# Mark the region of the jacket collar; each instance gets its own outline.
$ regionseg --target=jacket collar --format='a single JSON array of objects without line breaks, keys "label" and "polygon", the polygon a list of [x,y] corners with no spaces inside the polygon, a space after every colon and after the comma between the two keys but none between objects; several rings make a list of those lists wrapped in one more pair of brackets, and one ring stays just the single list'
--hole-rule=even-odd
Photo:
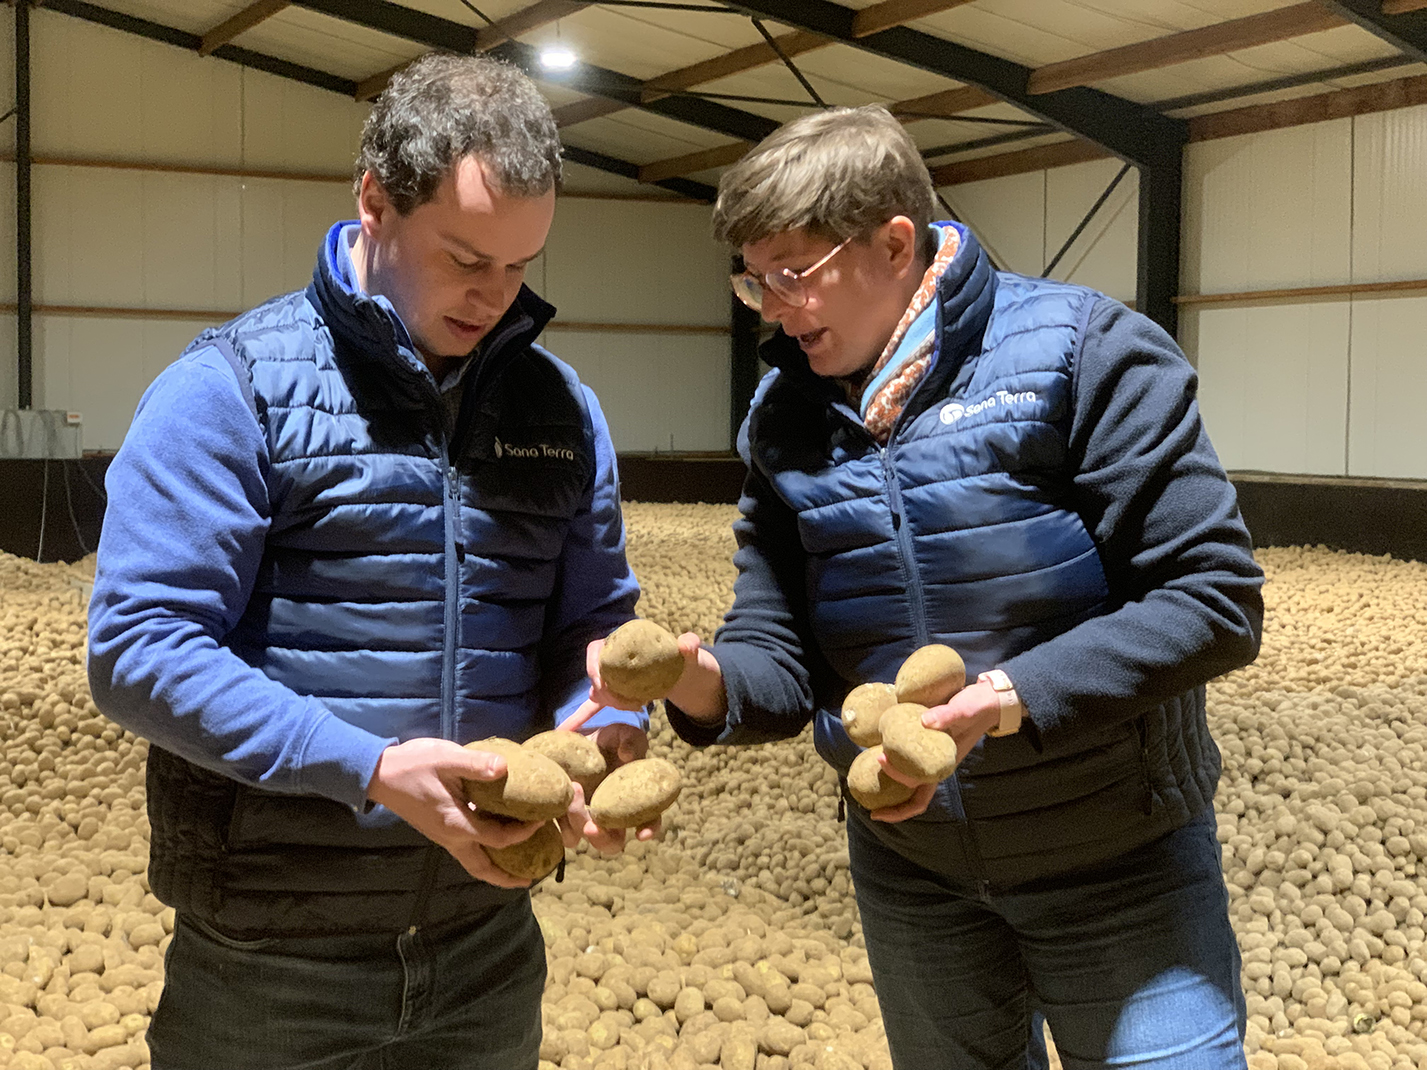
[{"label": "jacket collar", "polygon": [[[332,225],[323,242],[307,293],[342,350],[383,364],[402,374],[428,378],[430,374],[416,351],[406,327],[387,297],[369,295],[359,290],[352,275],[345,231],[354,222],[344,221]],[[556,309],[523,284],[514,302],[480,344],[485,350],[480,359],[482,373],[495,370],[530,346],[553,317]]]},{"label": "jacket collar", "polygon": [[[917,392],[925,398],[957,371],[967,358],[977,354],[990,315],[995,293],[995,275],[985,252],[969,228],[957,222],[940,222],[932,225],[938,228],[954,228],[960,236],[960,248],[937,284],[937,319],[939,340],[932,367]],[[778,332],[760,347],[760,355],[765,362],[800,382],[826,384],[840,398],[844,392],[811,371],[806,357],[796,342],[779,328]]]}]

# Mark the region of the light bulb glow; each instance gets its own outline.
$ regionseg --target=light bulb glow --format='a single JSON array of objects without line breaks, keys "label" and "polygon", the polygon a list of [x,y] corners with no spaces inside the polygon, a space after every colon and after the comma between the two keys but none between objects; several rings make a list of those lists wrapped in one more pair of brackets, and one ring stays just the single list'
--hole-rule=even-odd
[{"label": "light bulb glow", "polygon": [[540,64],[547,69],[556,70],[570,70],[577,62],[577,57],[571,50],[562,46],[556,45],[542,50],[539,55]]}]

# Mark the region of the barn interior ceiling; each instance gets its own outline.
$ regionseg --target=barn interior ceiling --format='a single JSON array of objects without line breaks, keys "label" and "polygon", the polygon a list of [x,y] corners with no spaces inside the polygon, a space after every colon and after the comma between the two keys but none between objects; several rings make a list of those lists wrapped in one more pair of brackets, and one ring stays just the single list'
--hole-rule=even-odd
[{"label": "barn interior ceiling", "polygon": [[[491,52],[519,64],[538,79],[554,108],[572,164],[569,186],[574,191],[706,199],[722,171],[777,125],[817,107],[882,103],[903,120],[941,185],[1111,154],[1142,169],[1170,166],[1185,141],[1361,109],[1427,100],[1427,0],[1022,0],[853,0],[605,0],[402,0],[45,0],[45,9],[105,24],[367,101],[404,65],[430,49]],[[557,48],[574,56],[564,69],[547,66],[541,58]]]}]

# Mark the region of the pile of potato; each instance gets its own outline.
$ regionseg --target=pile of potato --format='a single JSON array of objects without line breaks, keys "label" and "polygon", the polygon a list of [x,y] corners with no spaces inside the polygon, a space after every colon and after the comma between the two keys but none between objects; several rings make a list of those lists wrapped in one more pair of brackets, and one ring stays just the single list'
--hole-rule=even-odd
[{"label": "pile of potato", "polygon": [[[1210,685],[1211,721],[1225,758],[1217,809],[1233,920],[1242,948],[1250,1021],[1247,1048],[1253,1070],[1427,1070],[1427,627],[1427,566],[1307,548],[1260,551],[1269,578],[1265,647],[1259,663]],[[848,873],[845,828],[837,822],[837,777],[814,755],[809,737],[756,747],[691,750],[657,718],[651,751],[683,770],[684,793],[664,816],[664,838],[606,860],[585,849],[571,855],[562,884],[547,878],[534,892],[549,965],[541,1070],[888,1070],[890,1064]],[[139,1070],[149,1064],[143,1035],[162,983],[162,956],[174,918],[149,892],[145,876],[148,824],[143,812],[143,743],[105,720],[89,700],[83,673],[84,614],[79,588],[92,564],[42,565],[0,554],[0,1070]],[[640,612],[673,631],[711,635],[732,595],[730,506],[627,505],[630,556],[645,588]]]}]

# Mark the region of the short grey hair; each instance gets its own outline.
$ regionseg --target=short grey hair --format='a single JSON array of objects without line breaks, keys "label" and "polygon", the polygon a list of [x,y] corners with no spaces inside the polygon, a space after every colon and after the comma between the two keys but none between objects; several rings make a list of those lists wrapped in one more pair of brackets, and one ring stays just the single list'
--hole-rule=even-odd
[{"label": "short grey hair", "polygon": [[910,136],[884,107],[872,105],[855,108],[835,108],[809,114],[777,129],[722,175],[713,214],[714,237],[737,248],[800,227],[829,240],[863,239],[896,215],[908,216],[923,237],[918,251],[930,260],[936,242],[929,230],[936,196],[928,170]]},{"label": "short grey hair", "polygon": [[371,172],[402,216],[433,198],[439,185],[461,159],[472,154],[486,165],[496,186],[505,194],[538,197],[561,186],[560,139],[550,108],[530,78],[513,66],[484,55],[427,54],[396,74],[375,102],[363,130],[355,171],[355,189],[359,192],[363,175]]}]

